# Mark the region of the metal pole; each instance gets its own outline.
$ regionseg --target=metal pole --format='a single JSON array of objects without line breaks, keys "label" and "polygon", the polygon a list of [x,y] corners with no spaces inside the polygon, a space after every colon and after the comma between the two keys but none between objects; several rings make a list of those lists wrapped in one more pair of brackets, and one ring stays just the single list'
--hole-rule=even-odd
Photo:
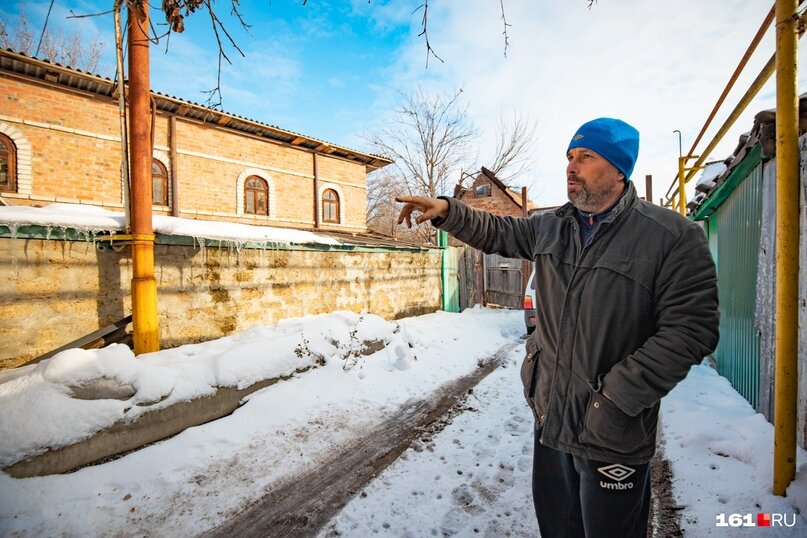
[{"label": "metal pole", "polygon": [[175,217],[179,217],[179,198],[178,179],[177,144],[177,117],[172,115],[169,119],[169,141],[171,184],[171,215]]},{"label": "metal pole", "polygon": [[688,153],[692,155],[711,122],[741,73],[761,40],[773,21],[774,17],[775,6],[773,6],[761,25],[748,48],[738,64],[710,114],[703,126],[700,132],[695,139]]},{"label": "metal pole", "polygon": [[776,160],[775,315],[774,470],[773,494],[784,496],[788,486],[795,476],[797,407],[798,298],[799,246],[799,175],[797,73],[797,42],[796,25],[798,0],[776,0]]},{"label": "metal pole", "polygon": [[318,163],[317,160],[318,152],[315,150],[312,155],[313,163],[312,162],[313,170],[313,177],[314,219],[314,225],[315,229],[320,229],[321,227],[319,188]]},{"label": "metal pole", "polygon": [[123,66],[123,53],[121,11],[122,0],[116,0],[114,6],[114,15],[116,59],[118,103],[121,135],[121,151],[122,155],[121,170],[123,185],[125,231],[126,235],[131,233],[131,186],[128,138],[128,128],[126,118],[126,89],[125,72]]},{"label": "metal pole", "polygon": [[686,216],[686,212],[685,177],[685,157],[679,157],[678,162],[679,160],[679,187],[678,191],[679,197],[679,201],[678,205],[679,211],[683,216]]},{"label": "metal pole", "polygon": [[154,238],[152,222],[152,153],[149,66],[149,41],[148,4],[143,0],[128,3],[129,83],[129,89],[132,196],[132,245],[133,277],[131,282],[134,350],[136,354],[159,351],[159,336],[157,320],[157,293],[154,275]]}]

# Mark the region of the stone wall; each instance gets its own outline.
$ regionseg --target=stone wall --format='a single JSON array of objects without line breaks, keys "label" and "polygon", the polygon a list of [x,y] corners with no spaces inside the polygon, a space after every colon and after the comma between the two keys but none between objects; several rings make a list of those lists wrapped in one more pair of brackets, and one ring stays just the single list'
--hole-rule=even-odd
[{"label": "stone wall", "polygon": [[[343,310],[369,312],[390,319],[432,312],[440,308],[440,250],[334,249],[263,250],[245,248],[158,244],[155,248],[155,276],[157,280],[161,348],[166,348],[209,340],[285,318]],[[129,247],[120,246],[113,250],[107,242],[32,239],[0,237],[0,369],[13,367],[131,314],[130,285],[132,267]]]}]

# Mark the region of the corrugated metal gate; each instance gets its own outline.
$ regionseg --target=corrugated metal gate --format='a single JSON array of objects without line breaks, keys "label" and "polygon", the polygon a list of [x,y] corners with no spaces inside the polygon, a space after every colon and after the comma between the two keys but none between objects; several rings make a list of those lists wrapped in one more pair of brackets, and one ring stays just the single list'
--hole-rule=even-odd
[{"label": "corrugated metal gate", "polygon": [[759,164],[716,212],[718,237],[717,247],[719,295],[721,316],[720,323],[720,340],[715,355],[719,372],[728,379],[738,392],[759,411],[760,351],[760,338],[754,323],[761,213],[762,165]]},{"label": "corrugated metal gate", "polygon": [[484,259],[484,286],[487,303],[509,308],[519,309],[523,308],[523,295],[524,291],[523,280],[524,276],[522,270],[523,264],[522,260],[506,258],[495,254],[485,254]]}]

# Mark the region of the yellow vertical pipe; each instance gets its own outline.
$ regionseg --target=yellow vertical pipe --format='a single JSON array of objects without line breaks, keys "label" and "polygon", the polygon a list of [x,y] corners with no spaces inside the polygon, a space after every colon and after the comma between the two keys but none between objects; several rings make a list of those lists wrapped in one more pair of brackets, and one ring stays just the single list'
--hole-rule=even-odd
[{"label": "yellow vertical pipe", "polygon": [[131,282],[134,350],[136,354],[159,351],[159,335],[157,321],[157,290],[154,275],[154,240],[152,220],[152,153],[149,66],[149,38],[148,5],[145,0],[128,1],[129,84],[131,172],[132,244],[133,277]]},{"label": "yellow vertical pipe", "polygon": [[798,277],[799,267],[799,179],[797,73],[797,41],[796,26],[797,0],[776,0],[776,192],[775,283],[775,383],[774,406],[774,494],[783,496],[795,476],[797,415]]},{"label": "yellow vertical pipe", "polygon": [[678,204],[679,208],[679,212],[684,216],[686,216],[686,207],[685,184],[685,161],[686,157],[681,156],[683,157],[679,157],[679,202]]}]

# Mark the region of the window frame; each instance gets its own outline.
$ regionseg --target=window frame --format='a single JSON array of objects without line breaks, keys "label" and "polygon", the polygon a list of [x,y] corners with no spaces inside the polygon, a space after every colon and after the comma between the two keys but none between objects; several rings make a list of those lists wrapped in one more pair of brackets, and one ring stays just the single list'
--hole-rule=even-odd
[{"label": "window frame", "polygon": [[[245,215],[269,216],[270,193],[268,182],[262,177],[255,175],[249,175],[244,180],[244,191],[243,210]],[[253,187],[249,187],[248,184],[253,179],[258,181],[263,188],[263,192],[265,196],[265,205],[264,212],[257,212],[257,203],[254,204],[256,211],[249,211],[248,202],[249,193],[260,192],[260,190]]]},{"label": "window frame", "polygon": [[483,197],[487,197],[492,196],[492,188],[490,183],[484,183],[478,185],[474,187],[474,198]]},{"label": "window frame", "polygon": [[[327,188],[323,190],[321,197],[321,215],[323,223],[336,224],[340,224],[341,210],[341,206],[339,194],[335,189]],[[330,206],[335,206],[335,219],[333,220],[326,217],[326,203]],[[332,192],[334,199],[330,200],[325,200],[325,196]]]},{"label": "window frame", "polygon": [[0,185],[0,192],[17,193],[17,150],[16,145],[12,139],[6,134],[0,133],[0,142],[5,148],[8,155],[6,162],[8,169],[8,185],[4,186]]},{"label": "window frame", "polygon": [[[156,158],[152,158],[152,205],[167,207],[169,204],[169,183],[168,170],[164,163]],[[155,176],[154,171],[155,164],[159,168],[162,176],[162,188],[163,196],[161,202],[156,202],[154,195],[154,188],[153,190]]]}]

